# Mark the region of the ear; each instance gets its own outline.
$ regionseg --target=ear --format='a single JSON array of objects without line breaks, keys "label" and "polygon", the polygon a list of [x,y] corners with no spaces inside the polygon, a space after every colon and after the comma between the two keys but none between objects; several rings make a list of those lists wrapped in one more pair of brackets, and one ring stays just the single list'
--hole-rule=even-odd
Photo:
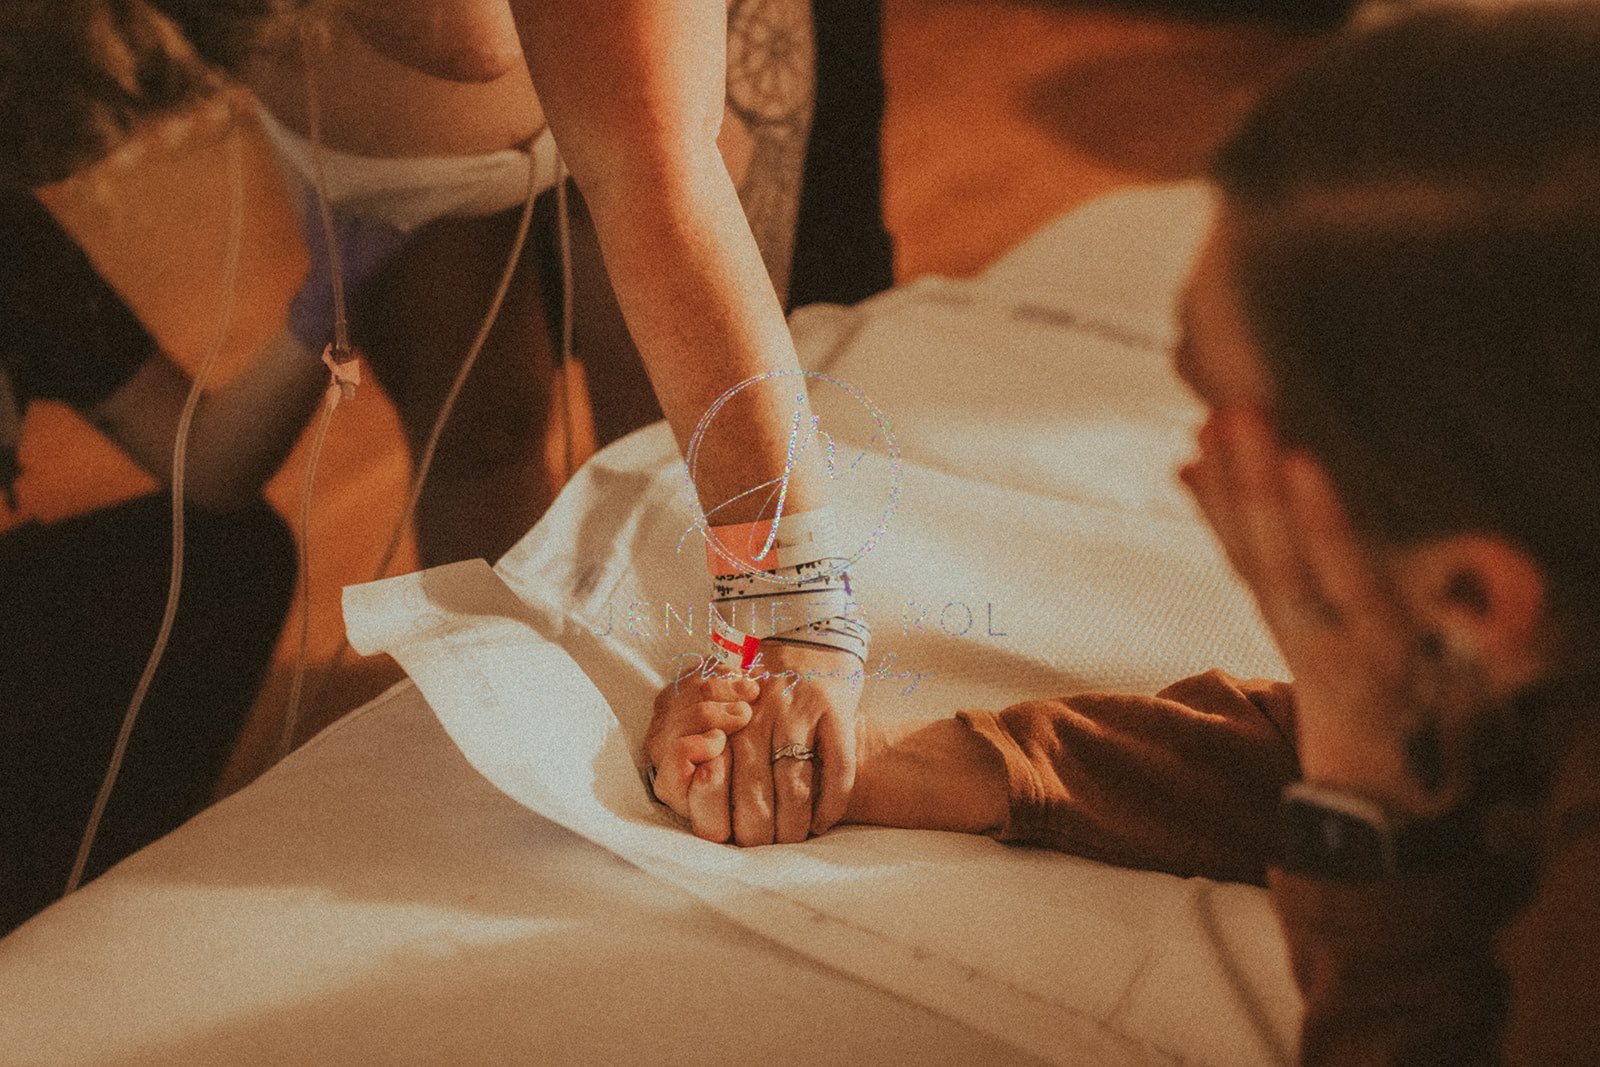
[{"label": "ear", "polygon": [[1543,567],[1526,552],[1502,537],[1485,534],[1452,535],[1403,550],[1399,568],[1400,587],[1416,619],[1425,631],[1436,633],[1448,644],[1478,657],[1492,687],[1506,693],[1541,677],[1548,668],[1547,583]]}]

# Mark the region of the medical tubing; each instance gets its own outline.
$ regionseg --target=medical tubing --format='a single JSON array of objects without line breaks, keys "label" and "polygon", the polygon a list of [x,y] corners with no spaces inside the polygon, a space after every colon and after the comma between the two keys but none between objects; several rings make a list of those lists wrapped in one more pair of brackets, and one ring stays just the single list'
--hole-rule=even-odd
[{"label": "medical tubing", "polygon": [[278,747],[278,760],[288,754],[297,728],[307,662],[309,626],[309,525],[315,480],[331,418],[346,388],[334,362],[352,360],[348,340],[347,312],[341,256],[327,187],[321,126],[321,112],[310,23],[301,24],[301,38],[314,186],[328,260],[334,310],[334,340],[323,356],[330,369],[330,384],[326,390],[301,489],[298,527],[296,531],[298,604],[297,617],[297,649]]},{"label": "medical tubing", "polygon": [[561,399],[557,409],[562,423],[561,430],[564,448],[563,481],[570,480],[574,473],[575,433],[571,405],[574,316],[573,267],[571,247],[571,229],[565,165],[558,155],[557,189],[558,233],[561,268],[562,300],[562,326],[559,364],[561,384]]},{"label": "medical tubing", "polygon": [[328,195],[323,148],[320,99],[312,49],[311,24],[302,22],[301,37],[307,99],[307,116],[314,184],[328,259],[335,315],[333,345],[336,358],[346,357],[350,350],[341,254],[335,231],[331,201]]},{"label": "medical tubing", "polygon": [[338,404],[342,386],[332,381],[325,393],[301,490],[297,535],[298,557],[298,618],[297,649],[279,744],[278,759],[285,757],[291,749],[299,718],[307,660],[310,589],[309,529],[315,477],[333,413]]},{"label": "medical tubing", "polygon": [[444,401],[421,454],[411,484],[405,509],[393,530],[387,547],[372,580],[383,578],[398,549],[405,529],[412,520],[446,423],[496,321],[508,293],[528,235],[538,190],[536,166],[529,141],[529,185],[511,251],[488,310]]},{"label": "medical tubing", "polygon": [[[391,531],[389,541],[371,579],[375,581],[385,577],[416,509],[443,431],[469,375],[499,315],[524,248],[538,191],[537,174],[530,141],[528,147],[530,158],[529,186],[511,251],[488,310],[432,426],[409,487],[406,505]],[[280,760],[289,753],[298,724],[306,660],[309,590],[304,571],[309,547],[305,534],[309,519],[309,496],[332,404],[331,395],[314,444],[303,495],[301,513],[301,630],[296,664],[278,754]],[[341,666],[349,644],[345,637],[328,667],[328,676],[332,676]],[[322,187],[319,182],[318,193],[327,220],[330,216]],[[330,247],[336,244],[329,222],[328,237]],[[320,144],[313,138],[313,151],[320,151]],[[336,291],[336,308],[341,299]]]},{"label": "medical tubing", "polygon": [[62,896],[71,895],[81,883],[104,813],[120,772],[134,726],[171,637],[182,585],[184,554],[184,480],[189,433],[204,387],[219,357],[231,325],[236,302],[244,212],[242,137],[236,128],[229,135],[228,162],[230,205],[224,260],[223,295],[215,332],[208,350],[196,372],[178,420],[173,451],[171,482],[172,520],[171,574],[163,616],[154,646],[125,713],[106,772],[78,847]]}]

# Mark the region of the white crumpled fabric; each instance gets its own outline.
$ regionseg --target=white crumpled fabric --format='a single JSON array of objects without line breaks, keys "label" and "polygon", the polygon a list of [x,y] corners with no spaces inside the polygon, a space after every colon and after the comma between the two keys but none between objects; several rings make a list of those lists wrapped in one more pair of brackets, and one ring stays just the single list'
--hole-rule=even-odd
[{"label": "white crumpled fabric", "polygon": [[[801,845],[745,850],[698,841],[646,797],[639,770],[651,699],[686,652],[704,650],[706,588],[682,463],[663,423],[606,448],[569,485],[548,515],[493,569],[474,561],[346,590],[346,622],[359,651],[389,651],[405,666],[462,752],[491,783],[521,803],[700,898],[760,935],[1042,1058],[1071,1065],[1183,1061],[1236,1065],[1278,1062],[1290,1047],[1298,1008],[1275,920],[1261,890],[1107,867],[1086,860],[957,835],[848,827]],[[803,363],[857,389],[884,414],[904,469],[897,503],[888,509],[893,472],[884,437],[851,397],[827,381],[812,381],[812,400],[838,451],[833,506],[858,545],[881,523],[884,532],[850,571],[875,639],[863,705],[872,716],[931,716],[1094,688],[1148,691],[1214,665],[1248,677],[1283,671],[1247,598],[1172,478],[1199,412],[1168,369],[1173,300],[1210,210],[1203,189],[1178,185],[1091,204],[973,282],[916,282],[852,309],[806,308],[793,323]]]}]

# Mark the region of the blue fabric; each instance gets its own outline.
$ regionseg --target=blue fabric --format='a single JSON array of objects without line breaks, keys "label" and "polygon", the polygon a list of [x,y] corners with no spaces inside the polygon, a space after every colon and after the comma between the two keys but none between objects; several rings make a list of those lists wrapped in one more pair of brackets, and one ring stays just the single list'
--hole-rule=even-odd
[{"label": "blue fabric", "polygon": [[[291,303],[287,326],[301,342],[318,354],[334,337],[335,314],[330,256],[315,190],[308,187],[304,196],[305,239],[310,258],[310,266],[304,282]],[[356,304],[356,295],[404,243],[405,235],[395,228],[381,221],[342,212],[334,208],[334,234],[341,256],[347,303]]]}]

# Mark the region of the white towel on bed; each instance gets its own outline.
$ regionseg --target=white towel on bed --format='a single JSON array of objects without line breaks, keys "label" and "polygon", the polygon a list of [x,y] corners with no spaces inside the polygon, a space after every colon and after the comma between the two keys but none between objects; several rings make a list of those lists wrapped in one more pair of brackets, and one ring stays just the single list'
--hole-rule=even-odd
[{"label": "white towel on bed", "polygon": [[[645,797],[637,766],[651,699],[680,653],[705,647],[675,624],[692,604],[702,632],[705,595],[697,540],[677,548],[692,519],[682,464],[663,424],[610,446],[580,472],[545,518],[494,570],[472,562],[347,590],[346,617],[357,649],[391,651],[414,678],[463,752],[491,782],[526,805],[701,897],[756,932],[1057,1063],[1188,1062],[1231,1064],[1274,1063],[1290,1045],[1297,1005],[1269,904],[1258,890],[1131,871],[962,836],[848,827],[802,845],[744,850],[697,841]],[[806,309],[793,322],[803,362],[857,388],[883,410],[899,447],[904,479],[880,541],[851,570],[874,631],[873,665],[892,655],[894,677],[867,681],[863,705],[873,716],[931,715],[1096,687],[1149,691],[1213,665],[1251,676],[1282,671],[1249,603],[1171,478],[1198,412],[1166,367],[1172,296],[1209,209],[1202,189],[1180,186],[1120,196],[1056,224],[982,279],[915,283],[851,309]],[[833,484],[842,527],[864,537],[883,519],[893,467],[854,400],[825,382],[812,384],[813,405],[853,466]],[[737,990],[707,991],[713,1003]]]}]

